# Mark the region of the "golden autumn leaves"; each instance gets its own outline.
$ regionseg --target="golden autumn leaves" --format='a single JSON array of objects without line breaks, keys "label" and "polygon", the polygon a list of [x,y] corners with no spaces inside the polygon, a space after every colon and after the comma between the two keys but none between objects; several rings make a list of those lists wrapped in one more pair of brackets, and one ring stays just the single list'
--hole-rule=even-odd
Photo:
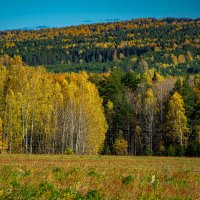
[{"label": "golden autumn leaves", "polygon": [[95,85],[88,81],[87,73],[58,75],[48,73],[42,68],[33,68],[22,66],[14,66],[7,69],[1,66],[0,73],[0,95],[1,105],[0,116],[3,122],[1,137],[8,141],[8,152],[13,153],[64,153],[68,147],[78,154],[96,154],[102,146],[105,138],[105,134],[107,130],[107,125],[103,110],[102,101],[99,96],[98,91]]}]

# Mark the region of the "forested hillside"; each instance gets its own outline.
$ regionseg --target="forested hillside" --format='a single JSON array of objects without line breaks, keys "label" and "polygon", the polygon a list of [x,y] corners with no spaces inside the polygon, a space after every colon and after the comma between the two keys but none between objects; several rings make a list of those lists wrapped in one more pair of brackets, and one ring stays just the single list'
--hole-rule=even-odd
[{"label": "forested hillside", "polygon": [[58,72],[77,71],[85,70],[89,72],[105,72],[110,71],[115,65],[126,71],[133,69],[140,72],[147,68],[155,68],[162,74],[175,74],[198,73],[200,70],[199,64],[200,58],[199,54],[200,40],[200,19],[179,19],[169,18],[159,19],[147,18],[128,21],[108,23],[74,26],[63,28],[44,29],[35,31],[25,31],[17,30],[0,32],[0,55],[8,54],[9,56],[20,55],[25,64],[33,66],[44,65],[50,71]]}]

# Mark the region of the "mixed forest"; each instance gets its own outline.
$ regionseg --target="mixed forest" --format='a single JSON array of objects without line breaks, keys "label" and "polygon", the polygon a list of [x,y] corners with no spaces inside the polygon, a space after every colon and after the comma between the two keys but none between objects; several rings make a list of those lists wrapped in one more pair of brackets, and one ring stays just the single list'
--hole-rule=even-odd
[{"label": "mixed forest", "polygon": [[28,31],[16,30],[0,32],[0,152],[5,153],[30,153],[92,154],[137,155],[195,156],[200,156],[200,23],[200,19],[176,19],[172,18],[158,19],[147,18],[113,23],[82,25],[62,28],[45,29],[34,31]]}]

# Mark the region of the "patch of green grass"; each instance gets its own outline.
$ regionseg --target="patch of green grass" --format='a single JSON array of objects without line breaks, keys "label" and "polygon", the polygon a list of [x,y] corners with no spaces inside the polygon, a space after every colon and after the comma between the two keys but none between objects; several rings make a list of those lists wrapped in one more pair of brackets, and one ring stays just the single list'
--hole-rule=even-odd
[{"label": "patch of green grass", "polygon": [[127,176],[122,179],[122,183],[126,185],[128,185],[133,182],[134,177],[130,175],[128,176]]},{"label": "patch of green grass", "polygon": [[94,170],[89,170],[87,174],[87,176],[94,177],[100,177],[100,174]]}]

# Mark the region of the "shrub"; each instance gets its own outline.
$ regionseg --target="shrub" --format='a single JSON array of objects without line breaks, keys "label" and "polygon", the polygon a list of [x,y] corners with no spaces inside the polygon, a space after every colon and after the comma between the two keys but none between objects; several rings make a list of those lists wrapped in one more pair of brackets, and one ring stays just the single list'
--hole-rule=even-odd
[{"label": "shrub", "polygon": [[149,156],[153,155],[153,151],[151,150],[149,146],[147,146],[145,151],[145,155]]},{"label": "shrub", "polygon": [[74,151],[70,148],[66,148],[64,153],[67,155],[73,155],[74,153]]},{"label": "shrub", "polygon": [[100,175],[100,174],[92,170],[88,172],[87,175],[88,176],[95,177],[99,177]]},{"label": "shrub", "polygon": [[18,195],[16,195],[16,199],[22,199],[26,200],[25,199],[29,200],[31,199],[35,199],[37,193],[36,189],[31,186],[27,185],[21,188],[20,189],[18,193]]},{"label": "shrub", "polygon": [[163,141],[161,141],[158,147],[157,155],[165,155],[166,153],[166,151],[165,146]]},{"label": "shrub", "polygon": [[67,175],[62,169],[58,167],[54,167],[52,171],[56,179],[60,181],[64,180],[67,176]]},{"label": "shrub", "polygon": [[128,155],[128,144],[127,140],[126,140],[122,138],[117,138],[115,141],[114,145],[113,143],[113,148],[117,156],[118,155]]},{"label": "shrub", "polygon": [[74,174],[78,174],[80,172],[80,168],[79,167],[75,167],[71,169],[66,172],[66,176],[70,176]]},{"label": "shrub", "polygon": [[57,199],[59,196],[59,192],[58,192],[53,184],[46,182],[44,182],[40,184],[39,187],[39,196],[43,199]]},{"label": "shrub", "polygon": [[77,199],[75,198],[76,194],[75,190],[69,189],[70,188],[67,188],[60,190],[59,194],[60,192],[60,198],[63,199]]},{"label": "shrub", "polygon": [[85,200],[85,199],[84,195],[78,192],[77,192],[75,197],[74,200]]},{"label": "shrub", "polygon": [[168,149],[168,156],[175,156],[176,154],[175,148],[171,145],[170,145]]},{"label": "shrub", "polygon": [[101,152],[101,154],[106,155],[111,155],[111,151],[109,147],[108,146],[104,146]]},{"label": "shrub", "polygon": [[133,177],[130,175],[128,176],[127,176],[122,179],[122,183],[126,185],[128,185],[133,181]]},{"label": "shrub", "polygon": [[101,199],[100,194],[97,190],[91,190],[87,192],[86,197],[85,199],[88,200],[100,200]]}]

